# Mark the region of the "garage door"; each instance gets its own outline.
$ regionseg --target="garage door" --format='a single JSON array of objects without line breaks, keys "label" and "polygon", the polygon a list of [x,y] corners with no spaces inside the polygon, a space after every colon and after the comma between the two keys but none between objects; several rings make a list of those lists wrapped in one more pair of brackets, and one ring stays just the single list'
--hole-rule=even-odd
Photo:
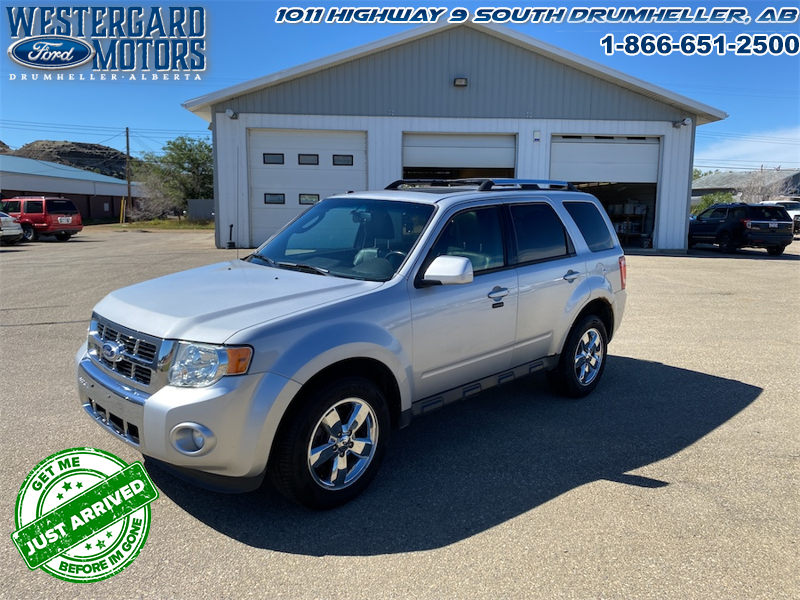
[{"label": "garage door", "polygon": [[334,194],[365,189],[367,185],[366,164],[366,132],[356,132],[308,130],[272,130],[254,129],[249,131],[249,165],[251,246],[258,246],[286,223],[318,200]]},{"label": "garage door", "polygon": [[552,179],[574,182],[605,182],[658,183],[659,139],[655,137],[613,137],[591,136],[553,136],[551,146],[551,160],[550,175]]},{"label": "garage door", "polygon": [[516,137],[512,135],[450,134],[428,134],[406,133],[403,139],[403,168],[428,168],[432,167],[473,169],[514,168],[516,156]]}]

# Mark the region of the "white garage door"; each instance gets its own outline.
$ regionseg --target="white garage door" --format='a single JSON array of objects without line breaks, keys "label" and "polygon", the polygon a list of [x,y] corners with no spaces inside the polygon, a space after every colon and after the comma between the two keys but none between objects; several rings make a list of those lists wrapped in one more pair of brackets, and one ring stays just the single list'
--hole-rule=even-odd
[{"label": "white garage door", "polygon": [[251,246],[259,245],[294,217],[316,201],[334,194],[365,189],[367,185],[366,164],[366,132],[352,132],[312,130],[272,130],[254,129],[249,131],[249,165]]},{"label": "white garage door", "polygon": [[590,136],[553,136],[551,146],[551,160],[550,175],[551,179],[575,182],[615,182],[638,183],[658,183],[659,139],[655,137],[612,137]]},{"label": "white garage door", "polygon": [[405,133],[403,139],[403,167],[480,168],[515,168],[516,137],[512,135],[450,134],[429,134]]}]

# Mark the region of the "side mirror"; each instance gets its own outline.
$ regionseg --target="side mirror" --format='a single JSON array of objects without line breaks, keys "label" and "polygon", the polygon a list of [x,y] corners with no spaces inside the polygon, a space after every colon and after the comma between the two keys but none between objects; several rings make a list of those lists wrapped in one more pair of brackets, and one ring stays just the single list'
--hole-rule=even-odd
[{"label": "side mirror", "polygon": [[422,284],[426,286],[439,285],[454,285],[471,283],[473,280],[473,274],[472,263],[468,258],[459,256],[442,255],[434,259],[423,275]]}]

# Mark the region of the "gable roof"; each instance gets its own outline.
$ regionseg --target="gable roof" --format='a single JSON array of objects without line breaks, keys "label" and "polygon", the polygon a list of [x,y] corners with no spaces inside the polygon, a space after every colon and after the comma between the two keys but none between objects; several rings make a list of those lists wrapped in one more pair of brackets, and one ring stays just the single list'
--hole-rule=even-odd
[{"label": "gable roof", "polygon": [[0,174],[28,175],[87,181],[98,183],[126,184],[125,180],[122,180],[88,171],[52,162],[29,158],[6,155],[0,155]]},{"label": "gable roof", "polygon": [[221,102],[299,78],[348,62],[450,29],[465,27],[474,29],[613,84],[697,116],[697,125],[719,121],[729,116],[725,112],[662,88],[505,27],[472,23],[450,24],[445,22],[420,27],[364,45],[223,89],[185,102],[183,106],[207,121],[211,121],[212,106]]}]

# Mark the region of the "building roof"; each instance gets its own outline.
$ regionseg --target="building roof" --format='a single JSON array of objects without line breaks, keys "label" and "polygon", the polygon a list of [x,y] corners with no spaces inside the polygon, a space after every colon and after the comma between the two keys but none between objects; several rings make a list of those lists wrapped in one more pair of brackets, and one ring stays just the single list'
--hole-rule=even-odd
[{"label": "building roof", "polygon": [[703,176],[693,181],[692,186],[692,190],[736,190],[751,184],[754,175],[759,174],[761,178],[759,182],[763,185],[772,185],[781,181],[800,176],[800,171],[790,171],[766,170],[764,171],[728,172],[713,173]]},{"label": "building roof", "polygon": [[123,180],[60,164],[46,161],[7,155],[0,155],[0,173],[7,174],[37,176],[79,180],[98,183],[125,184]]},{"label": "building roof", "polygon": [[505,27],[470,23],[452,24],[444,22],[415,28],[362,46],[226,88],[185,102],[184,107],[210,122],[212,105],[317,72],[446,30],[458,27],[467,27],[475,29],[588,74],[697,116],[698,126],[727,118],[727,113],[626,74]]}]

